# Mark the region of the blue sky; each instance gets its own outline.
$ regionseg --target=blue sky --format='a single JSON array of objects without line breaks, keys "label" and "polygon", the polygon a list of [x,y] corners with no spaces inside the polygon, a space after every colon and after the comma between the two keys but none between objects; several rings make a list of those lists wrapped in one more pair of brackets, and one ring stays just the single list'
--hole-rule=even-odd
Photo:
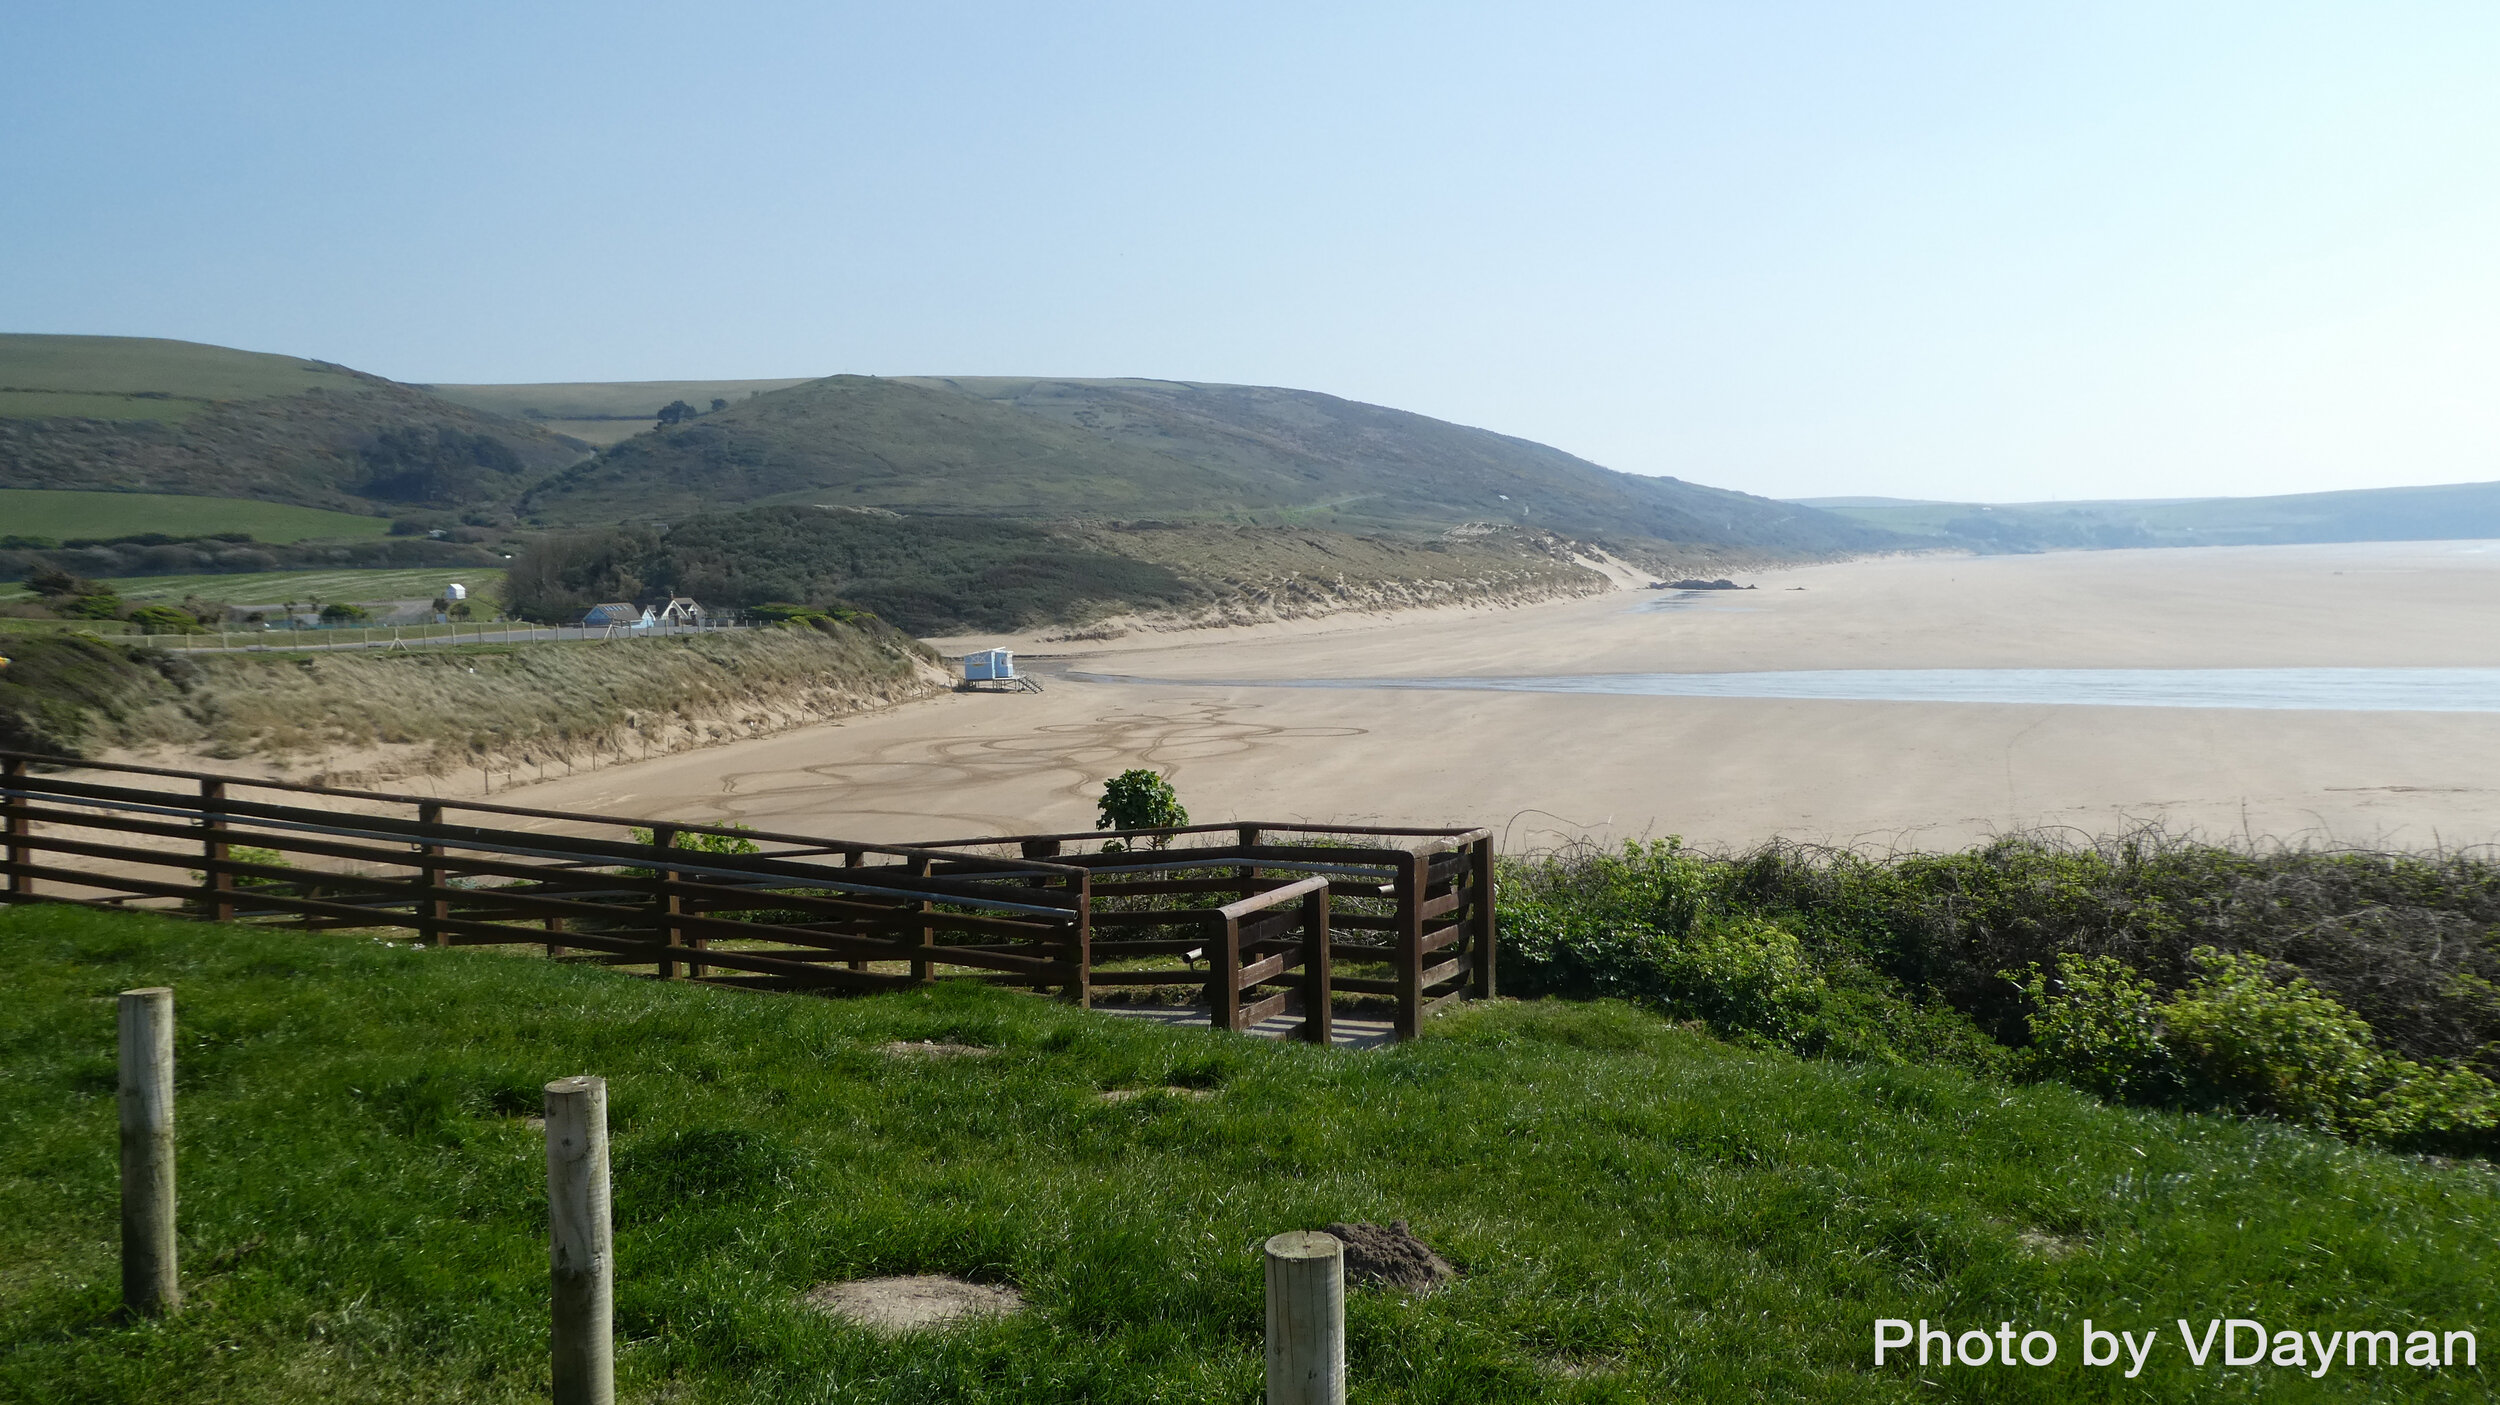
[{"label": "blue sky", "polygon": [[938,373],[1150,376],[1297,385],[1547,440],[1608,465],[1778,495],[1861,493],[2007,500],[2264,492],[2500,478],[2500,7],[2485,4],[951,5],[142,5],[16,0],[3,26],[11,78],[0,90],[0,329],[170,336],[326,358],[410,381],[487,381]]}]

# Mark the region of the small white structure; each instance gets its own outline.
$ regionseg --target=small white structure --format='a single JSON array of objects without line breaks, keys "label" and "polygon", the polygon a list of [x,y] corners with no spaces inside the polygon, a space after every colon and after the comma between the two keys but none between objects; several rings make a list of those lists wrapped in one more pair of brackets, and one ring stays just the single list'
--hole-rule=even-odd
[{"label": "small white structure", "polygon": [[1019,676],[1015,671],[1012,651],[1002,648],[967,653],[963,658],[963,682],[958,686],[961,691],[985,690],[984,684],[1005,691],[1040,692],[1041,688],[1035,680]]},{"label": "small white structure", "polygon": [[654,616],[656,622],[668,625],[699,626],[705,618],[705,610],[691,597],[671,597],[664,606],[658,608]]},{"label": "small white structure", "polygon": [[451,583],[445,588],[444,598],[450,601],[458,602],[466,599],[468,594],[465,585],[460,583]]}]

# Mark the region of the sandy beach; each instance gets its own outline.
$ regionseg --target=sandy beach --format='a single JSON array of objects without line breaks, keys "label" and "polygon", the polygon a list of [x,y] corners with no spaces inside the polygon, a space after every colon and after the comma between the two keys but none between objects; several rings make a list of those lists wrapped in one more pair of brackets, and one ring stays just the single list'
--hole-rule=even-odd
[{"label": "sandy beach", "polygon": [[1646,590],[1512,609],[1362,617],[1074,643],[1005,638],[938,641],[951,651],[1003,642],[1045,681],[1043,694],[957,695],[862,718],[527,786],[516,802],[890,841],[1090,827],[1102,780],[1131,765],[1166,770],[1196,818],[1493,825],[1511,850],[1674,834],[1696,843],[1742,846],[1773,837],[1880,847],[1948,848],[2016,828],[2054,824],[2097,834],[2148,821],[2208,835],[2418,846],[2500,840],[2500,712],[2086,706],[1257,686],[1273,681],[1837,669],[2489,668],[2500,664],[2500,543],[2430,542],[1880,559],[1750,575],[1754,590],[1670,597]]}]

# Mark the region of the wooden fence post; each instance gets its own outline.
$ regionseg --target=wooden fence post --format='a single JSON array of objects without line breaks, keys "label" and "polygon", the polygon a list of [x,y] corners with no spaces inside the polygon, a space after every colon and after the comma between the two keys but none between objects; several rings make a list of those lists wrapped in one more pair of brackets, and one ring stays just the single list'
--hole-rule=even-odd
[{"label": "wooden fence post", "polygon": [[[850,869],[865,867],[865,851],[858,849],[846,850],[844,856],[844,867]],[[866,971],[870,967],[866,959],[853,959],[846,962],[847,969],[854,971]]]},{"label": "wooden fence post", "polygon": [[[1251,865],[1246,865],[1238,871],[1240,880],[1239,898],[1246,899],[1254,896],[1258,890],[1257,884],[1259,876],[1258,869]],[[1237,826],[1237,841],[1240,847],[1247,849],[1257,846],[1262,837],[1262,832],[1258,826]]]},{"label": "wooden fence post", "polygon": [[210,920],[222,922],[232,921],[235,912],[233,875],[222,868],[229,855],[229,846],[224,833],[228,826],[221,812],[226,790],[223,780],[203,779],[200,783],[202,821],[205,833],[203,845],[203,905]]},{"label": "wooden fence post", "polygon": [[135,1316],[163,1316],[178,1312],[181,1305],[177,1261],[173,1069],[174,1047],[173,991],[166,987],[127,990],[119,996],[118,1023],[122,1257],[122,1288],[125,1311]]},{"label": "wooden fence post", "polygon": [[[417,881],[423,891],[419,899],[415,923],[420,941],[430,946],[446,945],[446,935],[442,923],[449,915],[449,903],[440,893],[445,877],[442,868],[431,863],[421,863]],[[441,802],[425,801],[418,805],[419,824],[429,829],[440,825],[443,809]],[[425,859],[439,859],[445,854],[444,847],[427,835],[418,848]]]},{"label": "wooden fence post", "polygon": [[1235,1032],[1239,1027],[1241,983],[1239,918],[1220,913],[1215,916],[1213,939],[1208,943],[1213,975],[1208,987],[1211,1029]]},{"label": "wooden fence post", "polygon": [[1394,1017],[1394,1037],[1401,1041],[1419,1035],[1422,983],[1422,910],[1430,857],[1420,852],[1409,852],[1397,866],[1394,887],[1396,929],[1394,955],[1397,1004]]},{"label": "wooden fence post", "polygon": [[1299,1035],[1306,1040],[1328,1048],[1333,1042],[1332,963],[1329,894],[1324,885],[1303,897],[1303,1000],[1305,1016]]},{"label": "wooden fence post", "polygon": [[1294,1231],[1270,1237],[1265,1244],[1266,1289],[1265,1398],[1268,1405],[1346,1405],[1343,1245],[1336,1237],[1320,1231]]},{"label": "wooden fence post", "polygon": [[[658,945],[671,951],[682,943],[682,930],[675,920],[682,910],[682,900],[674,890],[676,875],[673,868],[659,867],[652,870],[667,888],[654,898],[654,928]],[[674,849],[679,832],[672,826],[654,824],[652,845],[661,849]],[[658,977],[668,981],[679,977],[679,967],[672,955],[664,953],[655,963]]]},{"label": "wooden fence post", "polygon": [[606,1086],[603,1078],[583,1076],[557,1080],[544,1086],[544,1107],[550,1224],[552,1398],[556,1405],[612,1405],[614,1398],[613,1341],[613,1252]]},{"label": "wooden fence post", "polygon": [[[915,983],[926,984],[932,980],[934,964],[924,956],[912,960],[910,968],[911,978]],[[936,945],[934,928],[924,922],[918,930],[916,945],[925,952]],[[929,877],[934,864],[927,856],[913,859],[910,866],[911,875],[915,877]],[[915,911],[924,916],[933,911],[933,903],[923,900],[916,905]]]},{"label": "wooden fence post", "polygon": [[1091,872],[1087,871],[1074,875],[1068,882],[1076,900],[1072,939],[1072,960],[1076,970],[1075,979],[1066,990],[1066,998],[1081,1008],[1091,1009],[1091,939]]},{"label": "wooden fence post", "polygon": [[[29,803],[20,796],[14,794],[0,798],[0,816],[4,814],[8,861],[15,866],[33,863],[33,850],[25,841],[31,834],[31,824],[27,814]],[[19,758],[9,758],[0,768],[0,774],[11,791],[20,790],[28,775],[28,762]],[[12,872],[8,880],[8,892],[14,897],[31,897],[35,889],[32,876]]]},{"label": "wooden fence post", "polygon": [[1474,995],[1480,999],[1493,999],[1497,994],[1496,971],[1496,916],[1495,859],[1492,840],[1490,836],[1476,841],[1471,857],[1473,876],[1472,944],[1474,957]]}]

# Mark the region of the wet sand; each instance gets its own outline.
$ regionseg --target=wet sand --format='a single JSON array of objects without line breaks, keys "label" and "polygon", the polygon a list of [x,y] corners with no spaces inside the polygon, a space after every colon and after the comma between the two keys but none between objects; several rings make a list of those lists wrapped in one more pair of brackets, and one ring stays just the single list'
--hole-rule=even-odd
[{"label": "wet sand", "polygon": [[[2500,667],[2500,543],[2433,542],[1873,560],[1747,576],[1761,588],[1667,601],[1649,591],[1513,609],[1345,619],[1073,644],[994,638],[940,641],[950,649],[1007,642],[1045,679],[1046,693],[955,696],[855,719],[515,790],[515,802],[891,841],[1090,827],[1102,779],[1132,765],[1166,769],[1196,818],[1495,826],[1511,849],[1672,834],[1703,844],[1748,845],[1773,836],[1880,847],[1946,848],[2013,829],[2050,824],[2099,834],[2146,821],[2210,835],[2420,846],[2500,841],[2500,714],[2305,711],[1263,688],[1241,680],[1857,668]],[[1166,680],[1148,684],[1073,681],[1068,670]]]}]

